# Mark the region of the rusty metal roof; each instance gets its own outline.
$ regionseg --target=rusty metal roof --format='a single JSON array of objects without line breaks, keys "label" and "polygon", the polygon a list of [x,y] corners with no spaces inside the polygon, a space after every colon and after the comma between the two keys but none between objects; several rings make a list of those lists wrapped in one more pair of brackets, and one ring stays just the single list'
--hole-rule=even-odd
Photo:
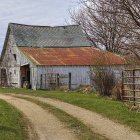
[{"label": "rusty metal roof", "polygon": [[126,63],[124,58],[121,57],[112,53],[104,51],[91,47],[85,47],[67,48],[50,48],[24,47],[20,47],[19,49],[36,65],[56,66],[71,65],[75,66],[74,65],[78,66],[83,65],[123,65]]},{"label": "rusty metal roof", "polygon": [[9,26],[11,33],[15,41],[15,43],[18,47],[22,46],[45,47],[77,47],[88,46],[92,46],[92,43],[88,40],[86,36],[83,32],[81,26],[77,25],[59,26],[50,27],[52,26],[42,26],[26,25],[22,24],[10,23]]}]

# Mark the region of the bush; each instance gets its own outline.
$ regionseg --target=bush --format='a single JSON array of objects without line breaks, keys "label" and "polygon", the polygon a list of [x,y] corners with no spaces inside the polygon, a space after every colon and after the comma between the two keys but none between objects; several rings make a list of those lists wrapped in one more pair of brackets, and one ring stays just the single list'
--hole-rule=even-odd
[{"label": "bush", "polygon": [[113,70],[112,70],[109,68],[105,68],[97,67],[99,68],[94,69],[91,74],[91,76],[90,76],[92,81],[95,88],[99,93],[101,95],[106,96],[110,96],[112,92],[112,90],[115,86],[116,82],[116,78],[114,73]]}]

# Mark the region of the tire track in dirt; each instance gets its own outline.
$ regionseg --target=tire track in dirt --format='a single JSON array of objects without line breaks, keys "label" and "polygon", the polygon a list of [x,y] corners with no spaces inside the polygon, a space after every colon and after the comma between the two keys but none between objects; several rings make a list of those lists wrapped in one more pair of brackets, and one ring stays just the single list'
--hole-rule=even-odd
[{"label": "tire track in dirt", "polygon": [[69,130],[65,128],[65,127],[55,116],[43,109],[39,106],[31,102],[11,96],[5,95],[0,94],[0,98],[11,104],[17,108],[24,113],[27,118],[28,118],[32,125],[38,136],[37,140],[76,140],[76,138],[74,134]]},{"label": "tire track in dirt", "polygon": [[97,113],[93,112],[77,106],[57,100],[48,98],[38,97],[26,95],[15,95],[17,96],[28,97],[36,99],[43,102],[51,105],[62,110],[71,115],[77,118],[82,122],[93,130],[93,132],[96,132],[112,140],[140,140],[140,135],[137,133],[133,131],[128,127],[121,124],[116,123],[109,119],[105,118]]}]

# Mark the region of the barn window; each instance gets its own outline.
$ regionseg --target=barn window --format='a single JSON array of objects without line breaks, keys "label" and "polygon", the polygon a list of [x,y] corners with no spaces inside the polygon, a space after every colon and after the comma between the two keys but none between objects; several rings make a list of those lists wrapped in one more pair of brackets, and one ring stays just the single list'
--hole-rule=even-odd
[{"label": "barn window", "polygon": [[17,61],[17,57],[16,54],[13,54],[15,61]]},{"label": "barn window", "polygon": [[6,75],[6,69],[2,68],[1,71],[1,75]]}]

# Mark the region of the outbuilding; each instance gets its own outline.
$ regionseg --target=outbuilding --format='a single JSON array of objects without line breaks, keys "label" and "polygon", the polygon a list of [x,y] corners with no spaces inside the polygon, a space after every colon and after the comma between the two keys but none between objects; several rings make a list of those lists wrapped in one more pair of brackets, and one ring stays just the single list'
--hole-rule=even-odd
[{"label": "outbuilding", "polygon": [[47,89],[51,85],[68,85],[72,88],[76,88],[82,85],[90,85],[91,83],[89,75],[90,66],[96,66],[97,64],[101,65],[96,61],[100,59],[98,58],[103,58],[103,65],[107,65],[120,67],[125,64],[124,58],[109,52],[103,51],[96,49],[84,33],[79,25],[59,26],[52,27],[48,26],[38,26],[9,23],[8,28],[4,45],[1,56],[1,81],[5,81],[4,83],[9,86],[16,87],[23,87],[27,84],[33,89]]}]

